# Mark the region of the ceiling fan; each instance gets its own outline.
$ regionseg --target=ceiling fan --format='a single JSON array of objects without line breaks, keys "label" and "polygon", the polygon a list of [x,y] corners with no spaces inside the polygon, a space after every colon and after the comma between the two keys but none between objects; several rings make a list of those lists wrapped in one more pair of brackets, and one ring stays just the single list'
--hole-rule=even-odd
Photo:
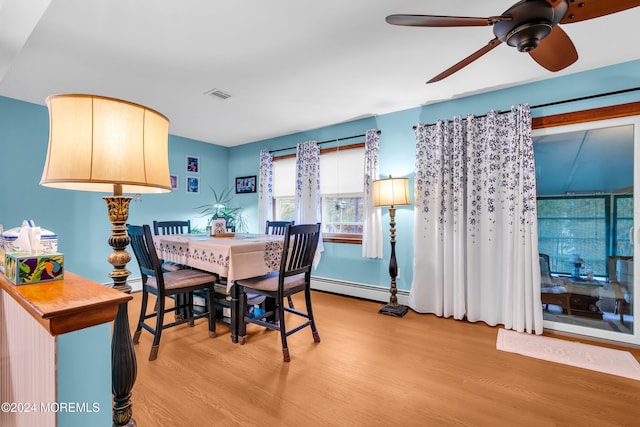
[{"label": "ceiling fan", "polygon": [[559,71],[574,63],[579,57],[572,41],[559,25],[582,21],[626,10],[640,5],[640,0],[521,0],[500,15],[485,18],[471,17],[424,15],[411,15],[401,14],[388,16],[386,20],[389,24],[405,26],[436,27],[493,26],[494,39],[477,51],[431,79],[427,83],[440,81],[463,68],[487,53],[502,43],[515,47],[521,52],[527,52],[541,66],[551,71]]}]

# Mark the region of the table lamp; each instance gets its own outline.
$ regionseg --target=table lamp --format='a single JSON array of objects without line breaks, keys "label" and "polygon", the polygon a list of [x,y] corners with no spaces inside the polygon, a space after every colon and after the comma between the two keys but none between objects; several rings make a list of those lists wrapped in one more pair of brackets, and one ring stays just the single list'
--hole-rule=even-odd
[{"label": "table lamp", "polygon": [[389,271],[391,278],[390,295],[390,302],[379,310],[379,313],[400,317],[404,316],[408,312],[408,307],[403,305],[399,305],[397,301],[397,290],[396,286],[397,268],[395,249],[396,240],[395,239],[395,206],[410,204],[408,178],[392,178],[390,174],[389,178],[374,181],[372,189],[374,206],[389,206],[390,226],[390,237],[391,249]]},{"label": "table lamp", "polygon": [[[132,289],[126,282],[130,273],[125,266],[132,258],[125,248],[130,242],[126,228],[130,198],[122,193],[162,193],[171,191],[168,162],[168,119],[158,112],[130,102],[93,95],[66,94],[49,96],[46,101],[49,110],[50,130],[47,156],[40,185],[63,189],[105,192],[114,192],[112,196],[104,196],[112,229],[108,241],[113,250],[107,260],[114,268],[109,275],[113,281],[113,287],[127,293]],[[127,303],[123,303],[119,307],[113,326],[112,349],[113,426],[136,425],[133,418],[130,399],[137,372],[136,360],[128,322]]]}]

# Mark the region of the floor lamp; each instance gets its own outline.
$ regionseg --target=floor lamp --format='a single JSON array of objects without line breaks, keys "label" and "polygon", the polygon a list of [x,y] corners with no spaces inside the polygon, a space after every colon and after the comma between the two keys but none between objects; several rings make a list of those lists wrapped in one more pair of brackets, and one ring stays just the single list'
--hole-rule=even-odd
[{"label": "floor lamp", "polygon": [[379,310],[379,313],[400,317],[404,316],[408,312],[408,307],[403,305],[399,305],[397,301],[397,296],[396,279],[398,271],[395,250],[395,246],[396,242],[395,237],[395,206],[410,204],[408,178],[392,178],[390,174],[389,178],[377,180],[373,182],[373,206],[389,206],[390,226],[390,237],[391,249],[389,271],[391,278],[390,295],[390,302]]},{"label": "floor lamp", "polygon": [[[113,250],[107,261],[115,267],[110,274],[114,288],[129,293],[132,288],[126,283],[130,273],[125,266],[132,258],[125,248],[130,242],[126,229],[130,198],[122,193],[162,193],[171,191],[168,162],[168,119],[160,113],[139,105],[115,99],[89,95],[52,95],[46,100],[49,111],[50,131],[47,156],[40,184],[47,187],[108,193],[113,192],[113,196],[104,196],[112,229],[108,241]],[[131,407],[131,392],[137,375],[137,365],[128,321],[127,302],[119,306],[113,327],[112,347],[113,426],[136,426]]]}]

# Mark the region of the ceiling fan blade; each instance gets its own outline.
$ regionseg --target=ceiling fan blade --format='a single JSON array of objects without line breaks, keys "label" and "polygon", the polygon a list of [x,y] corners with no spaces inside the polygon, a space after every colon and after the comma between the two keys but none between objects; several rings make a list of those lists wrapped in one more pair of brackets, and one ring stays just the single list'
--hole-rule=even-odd
[{"label": "ceiling fan blade", "polygon": [[471,26],[489,26],[499,21],[511,20],[511,17],[500,16],[484,18],[474,17],[441,16],[431,15],[416,15],[399,14],[386,16],[386,22],[394,25],[428,27],[448,27]]},{"label": "ceiling fan blade", "polygon": [[555,26],[549,35],[542,40],[537,47],[529,52],[530,56],[539,64],[543,67],[553,72],[561,70],[567,67],[577,61],[578,55],[575,46],[569,37],[560,26]]},{"label": "ceiling fan blade", "polygon": [[463,68],[487,53],[493,49],[497,46],[502,43],[499,39],[495,38],[490,41],[485,46],[456,64],[429,80],[427,83],[433,83],[441,80],[447,77]]},{"label": "ceiling fan blade", "polygon": [[[582,21],[615,13],[639,6],[640,6],[640,0],[618,0],[614,1],[608,0],[582,0],[578,1],[569,1],[569,7],[566,14],[560,23],[564,24]],[[553,7],[557,0],[547,0]]]}]

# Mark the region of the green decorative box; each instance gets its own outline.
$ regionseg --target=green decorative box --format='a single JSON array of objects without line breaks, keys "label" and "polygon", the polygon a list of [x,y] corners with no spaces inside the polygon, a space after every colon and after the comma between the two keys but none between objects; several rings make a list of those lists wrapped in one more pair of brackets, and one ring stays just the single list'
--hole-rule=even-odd
[{"label": "green decorative box", "polygon": [[13,283],[17,285],[32,284],[63,279],[64,274],[63,263],[64,257],[62,253],[42,254],[29,254],[17,252],[5,252],[5,276]]}]

